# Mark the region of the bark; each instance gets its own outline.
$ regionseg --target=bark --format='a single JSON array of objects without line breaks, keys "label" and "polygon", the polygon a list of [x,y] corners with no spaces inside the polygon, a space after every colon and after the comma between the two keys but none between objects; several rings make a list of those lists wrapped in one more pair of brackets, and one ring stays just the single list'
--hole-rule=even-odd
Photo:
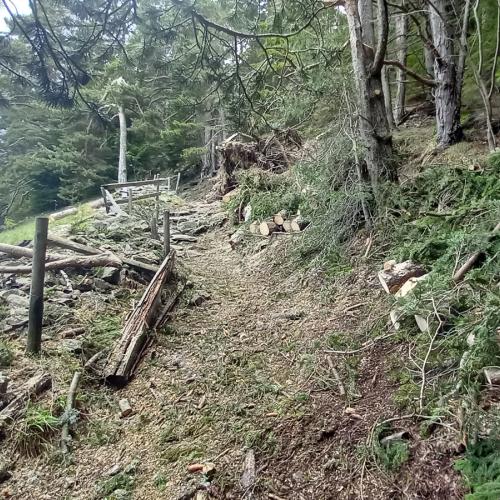
[{"label": "bark", "polygon": [[[381,180],[397,180],[397,174],[392,157],[392,136],[386,114],[382,83],[382,66],[387,40],[387,14],[384,10],[379,8],[379,37],[376,51],[373,50],[373,40],[369,40],[372,32],[366,17],[368,8],[362,3],[363,23],[361,18],[357,0],[346,0],[345,7],[349,27],[351,51],[358,97],[359,119],[359,128],[361,140],[365,149],[365,159],[371,181],[372,189],[377,193],[377,186]],[[384,5],[384,0],[378,0],[379,6]],[[364,39],[363,32],[366,32],[368,38]]]},{"label": "bark", "polygon": [[436,83],[435,92],[437,136],[438,147],[447,147],[463,140],[463,132],[460,121],[460,116],[462,81],[461,73],[462,69],[458,66],[461,60],[460,55],[457,61],[455,42],[456,31],[454,27],[455,22],[451,0],[435,0],[429,8],[430,24],[434,47],[437,52],[434,63],[434,74]]},{"label": "bark", "polygon": [[[33,249],[14,245],[4,244],[0,244],[0,253],[4,253],[12,256],[18,258],[22,258],[24,257],[29,258],[33,258]],[[56,261],[67,258],[69,255],[57,254],[46,254],[46,262]]]},{"label": "bark", "polygon": [[118,176],[118,182],[123,183],[127,182],[127,166],[126,162],[127,144],[127,127],[125,111],[123,106],[119,104],[118,110],[120,130],[119,153]]},{"label": "bark", "polygon": [[[395,22],[396,52],[396,60],[406,67],[407,62],[408,42],[407,44],[408,26],[408,16],[404,13],[396,15]],[[403,69],[399,68],[396,71],[396,93],[394,107],[394,119],[397,125],[400,123],[405,113],[406,83],[406,73]],[[402,5],[404,6],[404,0],[403,0]]]}]

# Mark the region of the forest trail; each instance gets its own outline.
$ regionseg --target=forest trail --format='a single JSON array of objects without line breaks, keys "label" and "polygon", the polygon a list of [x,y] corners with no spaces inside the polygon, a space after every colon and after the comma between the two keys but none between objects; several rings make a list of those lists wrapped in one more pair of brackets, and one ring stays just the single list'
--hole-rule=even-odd
[{"label": "forest trail", "polygon": [[[432,442],[433,449],[418,441],[418,427],[411,428],[403,421],[396,428],[410,431],[414,437],[411,459],[392,475],[374,464],[370,450],[374,427],[381,422],[401,415],[391,398],[397,387],[390,375],[395,360],[404,355],[402,346],[377,341],[387,336],[384,296],[373,269],[360,261],[355,271],[333,280],[334,288],[325,288],[325,282],[304,270],[290,266],[290,236],[279,236],[261,249],[259,236],[243,250],[232,250],[229,244],[230,223],[206,232],[177,252],[180,270],[189,280],[182,298],[165,330],[158,334],[130,385],[118,391],[104,388],[85,396],[91,412],[81,417],[87,423],[78,430],[72,463],[60,469],[48,460],[19,462],[19,498],[202,499],[220,498],[287,499],[369,498],[460,498],[459,476],[452,470],[453,459],[438,439]],[[193,201],[182,207],[196,212],[195,217],[222,214],[220,202],[209,204]],[[130,402],[134,413],[122,419],[117,413],[117,402],[124,397]],[[354,343],[360,346],[352,355],[329,353],[329,349],[343,350]],[[241,484],[245,459],[256,458]],[[193,464],[204,465],[206,473],[188,471]],[[442,472],[437,479],[433,473],[438,466]]]}]

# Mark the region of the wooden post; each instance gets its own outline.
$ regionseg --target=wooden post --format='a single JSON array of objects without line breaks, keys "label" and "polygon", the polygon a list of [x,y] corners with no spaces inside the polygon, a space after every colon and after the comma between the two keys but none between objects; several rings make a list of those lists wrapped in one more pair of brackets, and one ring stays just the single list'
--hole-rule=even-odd
[{"label": "wooden post", "polygon": [[109,213],[109,208],[107,200],[106,191],[105,187],[103,186],[101,186],[101,192],[103,199],[106,212],[107,213]]},{"label": "wooden post", "polygon": [[178,172],[176,186],[175,192],[177,195],[178,191],[180,182],[181,173],[179,172]]},{"label": "wooden post", "polygon": [[153,216],[151,220],[151,237],[154,239],[159,240],[158,227],[156,216]]},{"label": "wooden post", "polygon": [[128,188],[128,209],[130,215],[132,212],[132,189],[130,188]]},{"label": "wooden post", "polygon": [[32,270],[32,277],[29,306],[29,315],[27,345],[27,353],[38,354],[41,349],[41,344],[44,302],[44,287],[45,265],[49,219],[46,217],[37,217],[35,225],[34,247],[33,251]]},{"label": "wooden post", "polygon": [[155,212],[155,216],[157,222],[159,219],[159,213],[160,193],[160,184],[159,180],[160,178],[160,174],[158,174],[154,177],[157,179],[158,179],[158,183],[156,185],[156,195]]},{"label": "wooden post", "polygon": [[171,177],[169,176],[167,180],[167,189],[170,195],[171,187]]},{"label": "wooden post", "polygon": [[170,252],[170,212],[171,211],[167,210],[164,212],[163,225],[163,236],[164,252],[165,258]]}]

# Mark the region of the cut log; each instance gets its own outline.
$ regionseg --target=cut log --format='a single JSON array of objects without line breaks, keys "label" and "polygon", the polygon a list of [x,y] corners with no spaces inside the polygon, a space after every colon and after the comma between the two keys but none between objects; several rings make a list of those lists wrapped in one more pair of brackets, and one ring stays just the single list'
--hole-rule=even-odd
[{"label": "cut log", "polygon": [[[63,238],[50,234],[48,235],[48,243],[62,248],[70,250],[86,255],[97,255],[102,253],[102,250],[85,245]],[[134,268],[154,273],[157,273],[158,267],[127,258],[121,258],[122,262],[127,265]]]},{"label": "cut log", "polygon": [[143,352],[151,338],[149,333],[151,328],[154,324],[160,305],[161,294],[163,286],[172,273],[175,260],[175,252],[173,249],[163,262],[138,303],[126,321],[120,340],[116,343],[106,361],[103,371],[103,378],[108,384],[116,386],[124,386],[131,378],[141,358]]},{"label": "cut log", "polygon": [[297,217],[291,221],[291,231],[294,232],[300,232],[307,228],[310,223],[301,217]]},{"label": "cut log", "polygon": [[259,226],[259,222],[255,222],[255,221],[251,223],[249,227],[249,232],[252,234],[260,234]]},{"label": "cut log", "polygon": [[22,412],[27,402],[32,396],[40,394],[51,387],[52,381],[51,376],[46,373],[39,374],[32,377],[24,384],[21,387],[14,391],[14,397],[10,402],[0,413],[0,423],[4,422],[8,422],[18,417]]},{"label": "cut log", "polygon": [[125,418],[131,415],[132,413],[132,408],[128,399],[124,398],[120,399],[118,403],[120,411],[120,418]]},{"label": "cut log", "polygon": [[426,274],[426,270],[421,266],[411,261],[406,261],[398,264],[395,264],[389,269],[381,271],[378,274],[379,281],[386,292],[390,294],[395,294],[410,278],[419,277]]},{"label": "cut log", "polygon": [[228,203],[233,198],[239,195],[240,191],[239,189],[234,189],[223,195],[222,200],[224,203]]},{"label": "cut log", "polygon": [[[33,258],[33,249],[14,245],[4,244],[0,244],[0,253],[4,253],[12,256],[18,258],[22,258],[24,257],[29,258]],[[60,260],[68,257],[68,255],[60,254],[46,254],[46,260],[47,262]]]},{"label": "cut log", "polygon": [[420,315],[414,315],[414,318],[418,327],[421,332],[425,333],[430,331],[430,327],[428,319]]},{"label": "cut log", "polygon": [[278,226],[273,222],[261,222],[259,226],[259,231],[262,236],[268,236],[278,230]]},{"label": "cut log", "polygon": [[274,215],[273,219],[274,223],[280,226],[283,226],[285,221],[287,220],[288,214],[286,211],[280,211],[280,212]]},{"label": "cut log", "polygon": [[286,233],[292,233],[292,222],[288,220],[285,220],[282,225],[283,229]]},{"label": "cut log", "polygon": [[399,298],[403,298],[419,284],[419,282],[426,280],[429,276],[429,274],[425,274],[419,277],[413,277],[408,279],[395,294],[395,297]]},{"label": "cut log", "polygon": [[[112,254],[100,254],[102,255],[75,257],[69,257],[56,261],[46,263],[45,268],[46,271],[66,269],[69,268],[82,268],[105,267],[120,267],[124,264],[119,258]],[[0,273],[30,274],[32,271],[32,266],[0,266]]]},{"label": "cut log", "polygon": [[78,327],[74,328],[68,329],[62,332],[61,331],[60,337],[63,338],[74,338],[78,336],[83,335],[85,332],[85,328],[81,327]]},{"label": "cut log", "polygon": [[401,325],[399,321],[400,317],[400,316],[397,311],[392,310],[390,313],[390,320],[395,330],[397,331],[400,329]]},{"label": "cut log", "polygon": [[490,386],[500,386],[500,367],[497,367],[493,366],[491,367],[485,367],[484,370],[484,374],[487,381]]}]

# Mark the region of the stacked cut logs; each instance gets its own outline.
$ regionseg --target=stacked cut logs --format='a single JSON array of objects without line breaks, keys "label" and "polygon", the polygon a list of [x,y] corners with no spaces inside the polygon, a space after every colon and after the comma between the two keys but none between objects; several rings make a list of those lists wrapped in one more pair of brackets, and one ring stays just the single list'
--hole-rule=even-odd
[{"label": "stacked cut logs", "polygon": [[285,210],[275,214],[272,220],[268,221],[256,222],[251,223],[249,227],[250,234],[259,234],[263,236],[269,236],[275,233],[297,233],[301,232],[308,227],[309,222],[299,215],[291,216],[291,218]]}]

